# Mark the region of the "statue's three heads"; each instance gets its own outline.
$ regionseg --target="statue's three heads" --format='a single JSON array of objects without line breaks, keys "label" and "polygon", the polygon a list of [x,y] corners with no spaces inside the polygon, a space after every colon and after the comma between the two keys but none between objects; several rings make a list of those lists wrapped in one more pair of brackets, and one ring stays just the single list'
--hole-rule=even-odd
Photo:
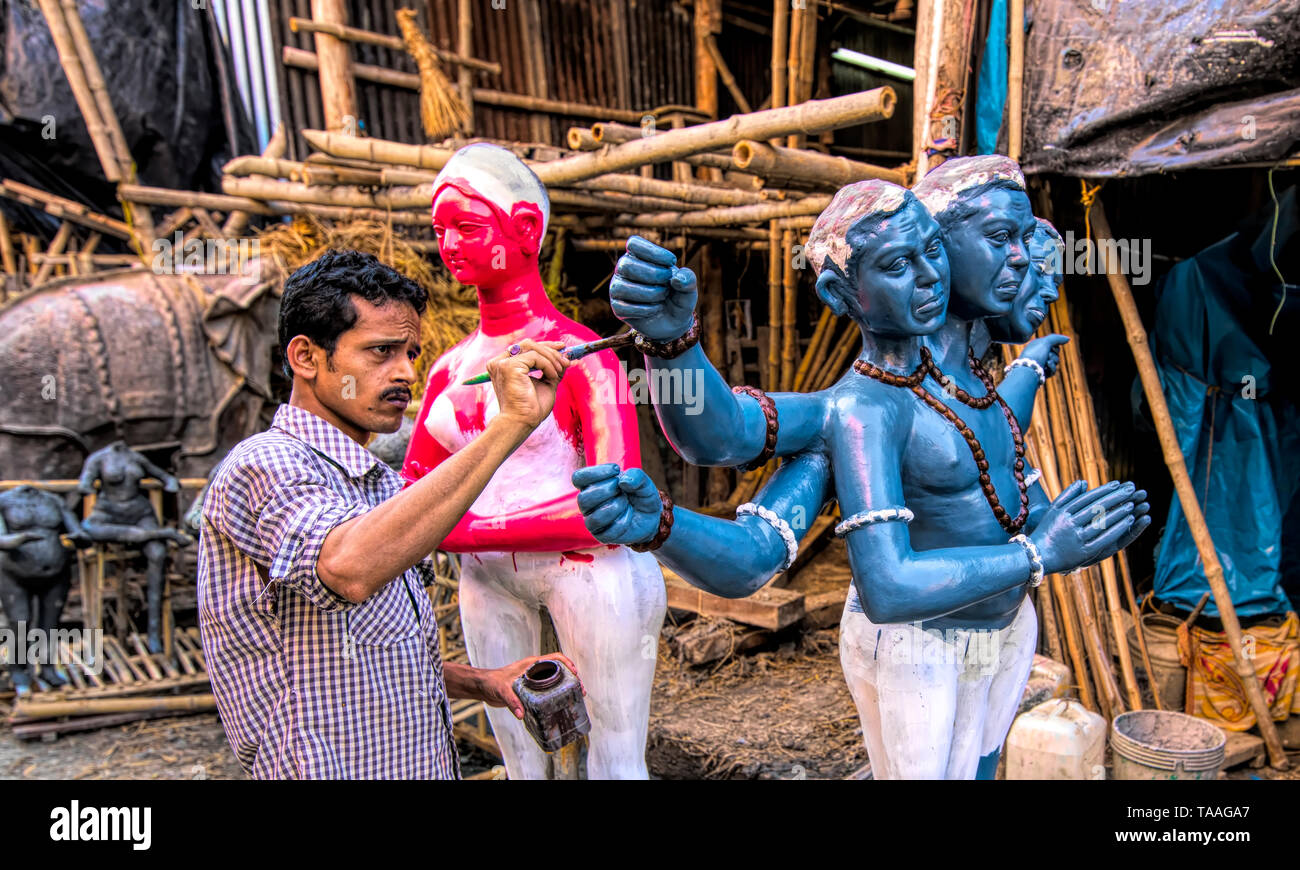
[{"label": "statue's three heads", "polygon": [[1046,223],[1033,217],[1018,164],[1006,157],[992,155],[952,159],[931,171],[912,191],[878,179],[858,182],[840,190],[811,230],[805,253],[818,272],[817,293],[833,311],[851,316],[868,330],[887,335],[927,335],[937,330],[948,315],[965,320],[986,319],[997,340],[1025,342],[1046,316],[1047,307],[1056,297],[1058,257],[1049,256],[1060,236]]}]

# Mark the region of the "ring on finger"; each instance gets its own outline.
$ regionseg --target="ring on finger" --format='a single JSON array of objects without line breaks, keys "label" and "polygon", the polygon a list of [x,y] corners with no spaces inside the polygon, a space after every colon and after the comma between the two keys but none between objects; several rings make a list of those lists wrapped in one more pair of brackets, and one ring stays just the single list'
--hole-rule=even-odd
[{"label": "ring on finger", "polygon": [[509,355],[514,356],[518,355],[522,351],[521,344],[516,343],[509,346],[508,351]]}]

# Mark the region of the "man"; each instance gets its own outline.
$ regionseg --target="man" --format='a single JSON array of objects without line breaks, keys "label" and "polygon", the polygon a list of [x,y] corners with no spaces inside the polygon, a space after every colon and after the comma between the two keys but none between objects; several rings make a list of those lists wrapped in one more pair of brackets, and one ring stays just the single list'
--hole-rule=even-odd
[{"label": "man", "polygon": [[458,778],[448,698],[473,698],[523,714],[511,684],[538,656],[492,670],[440,662],[436,619],[422,580],[434,572],[430,555],[482,491],[496,469],[551,411],[558,382],[569,362],[557,352],[558,343],[525,342],[486,364],[502,411],[473,442],[406,490],[399,475],[364,448],[371,434],[398,430],[411,395],[426,293],[369,254],[331,250],[294,273],[285,284],[279,317],[280,344],[293,385],[289,402],[277,409],[271,428],[237,444],[214,473],[203,505],[197,587],[203,646],[224,728],[240,764],[254,778]]}]

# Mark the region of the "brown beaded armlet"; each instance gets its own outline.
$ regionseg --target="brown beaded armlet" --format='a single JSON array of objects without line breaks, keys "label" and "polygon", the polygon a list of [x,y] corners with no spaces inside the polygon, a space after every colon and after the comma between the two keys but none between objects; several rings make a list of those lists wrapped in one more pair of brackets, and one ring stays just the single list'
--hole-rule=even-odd
[{"label": "brown beaded armlet", "polygon": [[756,458],[747,463],[737,466],[740,471],[749,471],[762,467],[775,455],[778,436],[779,424],[777,411],[774,400],[760,389],[750,386],[737,386],[732,388],[733,393],[749,395],[757,400],[765,418],[766,432],[764,447]]},{"label": "brown beaded armlet", "polygon": [[681,337],[665,342],[661,342],[653,340],[639,333],[635,333],[634,346],[645,355],[667,360],[677,358],[699,342],[700,338],[700,323],[698,314],[694,314],[690,329]]},{"label": "brown beaded armlet", "polygon": [[646,542],[638,544],[626,544],[631,549],[638,552],[647,552],[658,549],[669,537],[673,523],[673,511],[674,503],[670,496],[664,490],[659,490],[662,507],[658,529],[654,537]]}]

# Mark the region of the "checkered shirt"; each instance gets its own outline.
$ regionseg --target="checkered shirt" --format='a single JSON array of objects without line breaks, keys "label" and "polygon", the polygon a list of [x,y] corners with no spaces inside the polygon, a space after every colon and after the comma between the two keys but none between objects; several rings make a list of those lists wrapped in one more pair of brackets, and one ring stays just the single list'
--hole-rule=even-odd
[{"label": "checkered shirt", "polygon": [[400,476],[336,427],[305,410],[285,404],[278,407],[270,429],[247,438],[230,451],[213,475],[203,503],[197,578],[198,608],[204,654],[225,733],[241,765],[253,778],[459,778],[460,771],[440,658],[436,618],[422,581],[434,571],[428,557],[358,605],[349,602],[324,585],[315,568],[325,537],[334,527],[377,506],[401,490]]}]

